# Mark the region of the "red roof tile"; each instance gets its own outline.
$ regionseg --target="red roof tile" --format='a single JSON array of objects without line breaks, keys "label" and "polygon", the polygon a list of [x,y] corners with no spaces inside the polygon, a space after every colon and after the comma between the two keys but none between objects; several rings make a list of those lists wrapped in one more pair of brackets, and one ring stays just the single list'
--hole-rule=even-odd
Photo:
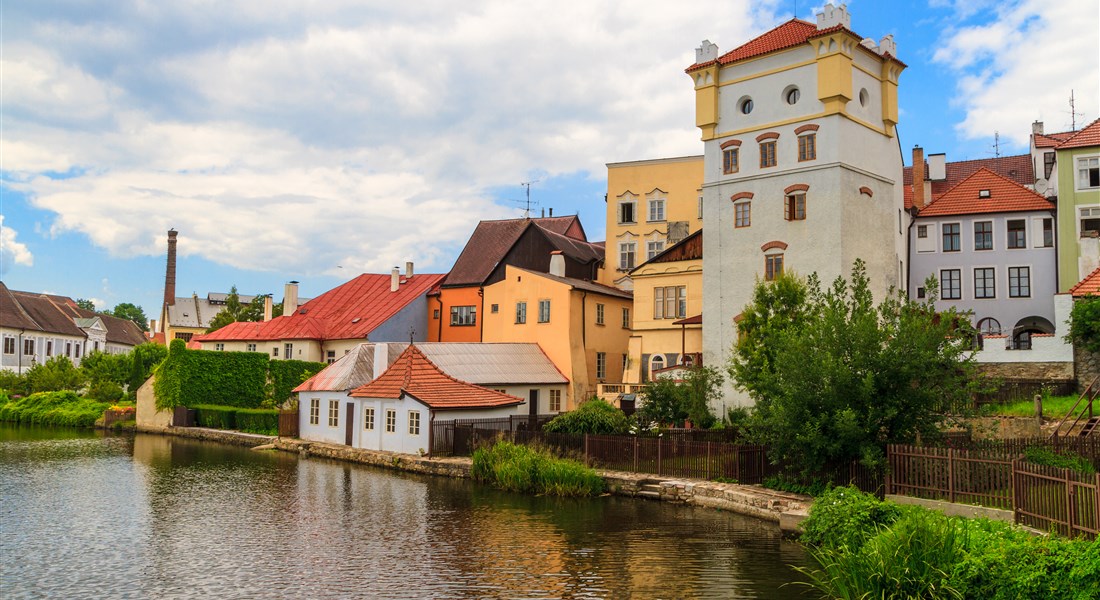
[{"label": "red roof tile", "polygon": [[[1003,176],[1021,185],[1033,185],[1035,181],[1033,165],[1030,154],[950,162],[945,164],[945,180],[931,181],[931,198],[926,198],[927,204],[935,200],[980,169],[984,168]],[[912,166],[906,166],[903,170],[904,205],[906,209],[912,208],[913,192]],[[927,179],[928,168],[926,160],[925,174]]]},{"label": "red roof tile", "polygon": [[1034,135],[1034,143],[1037,148],[1052,148],[1065,141],[1074,135],[1077,131],[1070,131],[1066,132],[1061,132],[1041,134]]},{"label": "red roof tile", "polygon": [[1083,297],[1089,295],[1100,295],[1100,268],[1097,268],[1070,289],[1069,292],[1074,298]]},{"label": "red roof tile", "polygon": [[538,226],[547,232],[589,245],[578,217],[574,215],[565,217],[528,218],[503,220],[481,221],[475,229],[442,285],[448,287],[481,286],[529,226]]},{"label": "red roof tile", "polygon": [[410,345],[387,370],[372,381],[350,392],[350,397],[400,399],[405,393],[433,409],[470,409],[514,406],[524,402],[520,398],[461,381],[446,374],[426,357],[415,345]]},{"label": "red roof tile", "polygon": [[1094,121],[1057,146],[1057,149],[1066,149],[1097,146],[1100,146],[1100,119]]},{"label": "red roof tile", "polygon": [[[1029,211],[1050,210],[1054,205],[1042,196],[1009,179],[995,173],[983,167],[919,211],[918,217]],[[983,198],[978,195],[983,190],[989,190],[989,198]]]},{"label": "red roof tile", "polygon": [[303,304],[294,314],[281,316],[266,322],[243,322],[233,323],[211,333],[194,337],[199,342],[299,339],[325,340],[340,339],[368,339],[371,332],[409,304],[423,296],[444,278],[444,274],[420,274],[408,279],[403,279],[398,291],[390,292],[391,274],[363,274]]}]

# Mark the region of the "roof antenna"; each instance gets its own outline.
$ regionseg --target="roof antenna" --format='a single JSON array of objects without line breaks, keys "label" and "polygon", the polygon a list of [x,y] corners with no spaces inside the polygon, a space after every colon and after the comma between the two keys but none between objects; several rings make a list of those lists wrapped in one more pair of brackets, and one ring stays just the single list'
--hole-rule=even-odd
[{"label": "roof antenna", "polygon": [[525,218],[529,218],[531,205],[530,192],[531,185],[538,182],[540,180],[532,180],[534,181],[522,182],[521,181],[520,185],[526,187],[526,199]]},{"label": "roof antenna", "polygon": [[1075,107],[1074,90],[1071,89],[1071,94],[1069,100],[1070,111],[1071,117],[1071,131],[1077,131],[1076,122],[1076,116],[1084,116],[1084,113],[1076,112]]},{"label": "roof antenna", "polygon": [[993,153],[996,158],[1000,158],[1001,155],[999,147],[999,131],[995,130],[994,142],[992,146],[993,148]]}]

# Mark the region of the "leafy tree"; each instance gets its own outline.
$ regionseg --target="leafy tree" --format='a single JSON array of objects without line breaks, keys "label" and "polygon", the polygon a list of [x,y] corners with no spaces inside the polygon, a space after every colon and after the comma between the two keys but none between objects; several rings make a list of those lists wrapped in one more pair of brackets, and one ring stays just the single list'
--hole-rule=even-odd
[{"label": "leafy tree", "polygon": [[148,320],[142,308],[131,303],[119,303],[109,314],[118,318],[125,319],[132,321],[144,332],[149,332]]},{"label": "leafy tree", "polygon": [[82,371],[76,368],[68,357],[61,356],[54,356],[43,363],[32,366],[25,374],[25,379],[28,390],[32,393],[48,391],[79,390],[85,383],[86,379]]},{"label": "leafy tree", "polygon": [[974,360],[969,351],[975,333],[967,317],[952,310],[938,312],[935,307],[939,287],[934,278],[925,283],[931,295],[925,302],[916,302],[893,290],[875,307],[863,261],[855,261],[850,284],[841,276],[827,290],[822,290],[815,279],[780,278],[779,283],[758,282],[753,302],[743,313],[740,339],[731,358],[730,375],[756,402],[752,417],[755,435],[771,447],[772,459],[813,472],[857,459],[867,466],[882,467],[887,443],[912,443],[919,436],[926,440],[936,438],[944,409],[968,398],[978,382]]},{"label": "leafy tree", "polygon": [[1089,295],[1074,302],[1069,321],[1070,330],[1065,339],[1092,352],[1100,352],[1100,296]]},{"label": "leafy tree", "polygon": [[225,308],[215,316],[206,332],[209,333],[235,322],[254,322],[262,320],[265,296],[255,296],[251,302],[245,304],[241,303],[235,284],[231,289],[226,301]]},{"label": "leafy tree", "polygon": [[168,356],[168,349],[164,346],[152,343],[146,343],[135,347],[131,353],[131,370],[129,375],[128,386],[129,392],[135,392],[151,375],[155,367]]},{"label": "leafy tree", "polygon": [[688,419],[695,425],[706,428],[715,424],[716,418],[710,408],[711,403],[719,398],[721,385],[724,380],[723,375],[715,368],[703,366],[696,366],[684,370],[684,378],[679,381],[666,377],[659,377],[649,382],[643,392],[646,401],[639,410],[639,419],[644,422],[655,422],[663,424],[678,423]]},{"label": "leafy tree", "polygon": [[83,375],[84,380],[92,384],[99,384],[109,382],[120,386],[127,383],[131,369],[131,354],[110,354],[100,351],[93,351],[84,356],[81,362],[80,370]]},{"label": "leafy tree", "polygon": [[95,305],[90,299],[79,298],[75,300],[76,305],[80,308],[91,311],[95,311]]},{"label": "leafy tree", "polygon": [[581,404],[576,410],[560,414],[550,421],[543,427],[544,431],[551,432],[577,434],[618,434],[625,433],[629,427],[629,420],[623,412],[602,399],[593,398]]}]

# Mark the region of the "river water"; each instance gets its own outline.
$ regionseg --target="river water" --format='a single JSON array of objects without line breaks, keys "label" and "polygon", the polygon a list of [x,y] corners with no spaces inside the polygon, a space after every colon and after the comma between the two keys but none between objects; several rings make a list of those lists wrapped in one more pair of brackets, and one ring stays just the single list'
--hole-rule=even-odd
[{"label": "river water", "polygon": [[782,540],[775,524],[712,510],[618,497],[568,500],[503,493],[469,481],[391,472],[370,467],[155,435],[112,435],[95,432],[0,425],[0,598],[800,598],[802,588],[782,585],[799,576],[789,567],[810,562],[800,545]]}]

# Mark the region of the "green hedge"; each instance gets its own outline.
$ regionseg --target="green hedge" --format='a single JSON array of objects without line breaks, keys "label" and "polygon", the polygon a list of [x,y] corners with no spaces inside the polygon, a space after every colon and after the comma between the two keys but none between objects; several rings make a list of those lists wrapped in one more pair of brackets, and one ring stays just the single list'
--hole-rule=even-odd
[{"label": "green hedge", "polygon": [[236,412],[236,425],[238,430],[245,432],[269,435],[278,435],[279,419],[279,409],[238,409]]},{"label": "green hedge", "polygon": [[238,410],[236,407],[213,405],[196,405],[192,407],[196,412],[195,426],[218,429],[236,429],[236,414]]},{"label": "green hedge", "polygon": [[9,399],[5,396],[0,396],[0,420],[34,424],[61,426],[92,427],[111,404],[80,397],[71,391],[59,391],[57,392],[42,392],[15,399]]},{"label": "green hedge", "polygon": [[194,408],[200,405],[210,405],[255,408],[280,404],[288,398],[291,390],[307,376],[323,369],[326,364],[300,361],[270,361],[266,353],[248,352],[224,352],[188,350],[182,340],[173,340],[167,358],[156,368],[155,394],[157,407],[162,410],[181,405]]}]

